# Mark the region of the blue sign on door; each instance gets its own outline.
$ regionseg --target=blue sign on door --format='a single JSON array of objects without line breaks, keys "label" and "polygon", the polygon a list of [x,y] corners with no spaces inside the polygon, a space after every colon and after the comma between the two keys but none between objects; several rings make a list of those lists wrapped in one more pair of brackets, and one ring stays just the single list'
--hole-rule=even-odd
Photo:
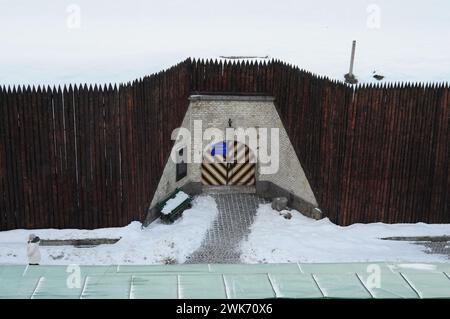
[{"label": "blue sign on door", "polygon": [[212,156],[219,155],[226,156],[227,152],[227,143],[225,142],[222,142],[215,144],[212,149],[211,154]]}]

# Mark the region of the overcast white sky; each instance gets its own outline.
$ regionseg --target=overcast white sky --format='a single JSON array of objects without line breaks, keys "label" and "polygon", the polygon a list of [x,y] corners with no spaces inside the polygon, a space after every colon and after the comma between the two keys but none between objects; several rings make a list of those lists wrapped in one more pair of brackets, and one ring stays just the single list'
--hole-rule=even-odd
[{"label": "overcast white sky", "polygon": [[[351,41],[357,39],[355,73],[363,81],[370,81],[373,69],[382,72],[390,81],[450,81],[450,0],[343,0],[339,1],[323,0],[306,1],[302,0],[255,1],[175,0],[108,0],[0,0],[0,84],[47,84],[91,82],[122,82],[153,73],[177,63],[188,57],[217,58],[222,55],[266,55],[284,60],[316,73],[340,79],[348,70]],[[80,27],[76,29],[76,12],[73,8],[80,8]]]}]

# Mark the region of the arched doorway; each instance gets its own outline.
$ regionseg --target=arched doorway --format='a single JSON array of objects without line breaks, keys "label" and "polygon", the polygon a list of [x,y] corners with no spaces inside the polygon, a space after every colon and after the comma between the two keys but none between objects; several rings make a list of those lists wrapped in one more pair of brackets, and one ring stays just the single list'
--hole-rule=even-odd
[{"label": "arched doorway", "polygon": [[226,185],[245,186],[254,186],[256,181],[255,175],[256,169],[256,162],[254,154],[248,146],[237,141],[224,141],[215,144],[210,147],[204,152],[201,170],[202,181],[203,185],[218,186]]}]

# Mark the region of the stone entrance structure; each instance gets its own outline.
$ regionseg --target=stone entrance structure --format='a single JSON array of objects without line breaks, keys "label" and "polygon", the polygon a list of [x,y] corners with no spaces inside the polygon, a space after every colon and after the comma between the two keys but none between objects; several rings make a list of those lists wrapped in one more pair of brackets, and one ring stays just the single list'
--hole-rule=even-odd
[{"label": "stone entrance structure", "polygon": [[[269,200],[274,197],[282,196],[288,198],[288,205],[308,216],[318,216],[317,202],[304,171],[281,120],[274,103],[274,98],[270,96],[235,96],[213,95],[192,95],[190,99],[190,104],[183,121],[181,128],[192,133],[189,139],[181,139],[180,131],[172,136],[176,140],[172,152],[176,154],[183,154],[187,157],[183,159],[187,165],[186,174],[181,176],[177,175],[177,163],[170,157],[164,170],[150,207],[154,207],[164,196],[172,191],[177,187],[192,195],[201,194],[204,186],[237,185],[254,185],[256,194],[261,197]],[[228,137],[214,143],[206,137],[206,132],[210,129],[226,130],[228,128],[247,130],[256,128],[258,148],[254,149],[254,145],[241,142],[237,143]],[[278,161],[271,172],[267,173],[266,166],[274,164],[260,161],[261,151],[259,147],[263,142],[267,144],[267,158],[271,154],[279,154]],[[227,157],[233,153],[238,156],[246,156],[244,163],[227,162]],[[276,145],[272,143],[272,132],[276,132],[278,141]],[[269,135],[264,138],[259,133],[261,129],[266,129]],[[152,220],[151,210],[147,220]]]}]

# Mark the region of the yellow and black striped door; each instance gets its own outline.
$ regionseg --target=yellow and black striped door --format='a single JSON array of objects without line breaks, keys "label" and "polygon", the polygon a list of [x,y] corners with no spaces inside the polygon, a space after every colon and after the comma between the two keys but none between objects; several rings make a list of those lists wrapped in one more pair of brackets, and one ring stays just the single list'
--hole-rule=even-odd
[{"label": "yellow and black striped door", "polygon": [[220,143],[213,146],[212,149],[204,153],[203,158],[202,167],[201,165],[202,183],[205,185],[210,185],[214,186],[227,185],[227,172],[226,153],[227,145],[224,141],[224,143]]},{"label": "yellow and black striped door", "polygon": [[233,141],[229,141],[217,144],[209,151],[204,154],[203,162],[201,167],[202,181],[204,185],[218,186],[225,185],[246,185],[250,186],[255,184],[255,170],[256,166],[254,156],[247,145]]},{"label": "yellow and black striped door", "polygon": [[253,154],[247,145],[235,141],[229,143],[228,154],[229,162],[227,168],[228,168],[227,173],[227,185],[246,185],[248,186],[255,185],[255,159]]}]

